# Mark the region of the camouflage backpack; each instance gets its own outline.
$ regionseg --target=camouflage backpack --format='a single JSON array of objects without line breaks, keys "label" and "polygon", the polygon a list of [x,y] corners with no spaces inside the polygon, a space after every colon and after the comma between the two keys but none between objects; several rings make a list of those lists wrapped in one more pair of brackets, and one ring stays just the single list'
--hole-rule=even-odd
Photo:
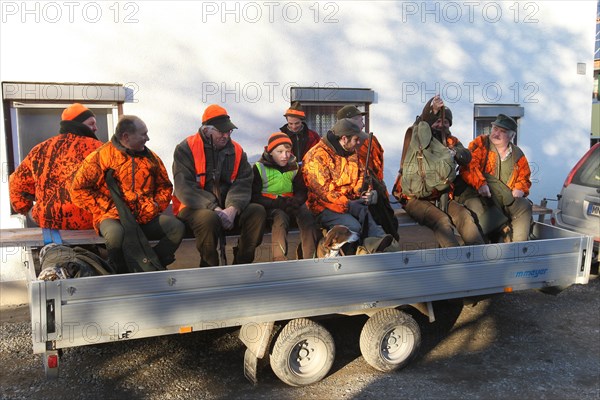
[{"label": "camouflage backpack", "polygon": [[448,189],[456,177],[456,163],[453,157],[446,147],[439,141],[433,139],[430,126],[425,122],[421,121],[412,128],[412,136],[406,152],[402,167],[401,185],[403,194],[411,198],[428,198]]}]

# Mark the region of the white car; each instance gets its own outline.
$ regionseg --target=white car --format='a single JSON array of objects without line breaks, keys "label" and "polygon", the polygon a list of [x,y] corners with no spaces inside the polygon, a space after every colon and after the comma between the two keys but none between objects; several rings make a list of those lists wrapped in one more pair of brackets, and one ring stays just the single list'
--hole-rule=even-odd
[{"label": "white car", "polygon": [[556,226],[588,235],[594,236],[594,253],[593,260],[598,261],[598,252],[600,241],[600,143],[596,143],[578,162],[568,175],[558,198],[558,204],[556,214]]}]

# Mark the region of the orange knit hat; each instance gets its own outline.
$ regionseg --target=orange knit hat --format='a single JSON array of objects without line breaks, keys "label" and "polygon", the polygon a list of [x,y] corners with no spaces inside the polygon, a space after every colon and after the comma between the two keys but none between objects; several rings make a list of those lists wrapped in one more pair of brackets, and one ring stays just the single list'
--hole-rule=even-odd
[{"label": "orange knit hat", "polygon": [[91,117],[95,117],[94,113],[86,107],[79,103],[74,103],[68,107],[64,110],[61,117],[63,121],[73,121],[82,123],[86,120]]},{"label": "orange knit hat", "polygon": [[282,132],[278,132],[271,134],[268,141],[268,145],[265,148],[267,152],[267,153],[271,153],[276,147],[282,144],[287,144],[291,146],[292,146],[292,142],[288,135]]},{"label": "orange knit hat", "polygon": [[291,106],[289,107],[284,115],[284,117],[295,117],[300,119],[303,120],[305,119],[305,112],[304,112],[300,103],[296,101],[297,102],[293,102]]}]

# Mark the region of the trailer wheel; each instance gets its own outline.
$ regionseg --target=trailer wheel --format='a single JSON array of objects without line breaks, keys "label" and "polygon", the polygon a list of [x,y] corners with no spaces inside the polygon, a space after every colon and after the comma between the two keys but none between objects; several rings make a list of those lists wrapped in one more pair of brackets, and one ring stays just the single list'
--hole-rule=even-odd
[{"label": "trailer wheel", "polygon": [[421,337],[419,326],[411,316],[401,311],[394,309],[385,309],[374,314],[365,324],[360,334],[360,350],[366,362],[374,368],[384,373],[402,368],[414,357],[420,345]]},{"label": "trailer wheel", "polygon": [[335,348],[333,339],[330,333],[319,324],[308,319],[301,318],[290,321],[281,331],[275,341],[270,357],[270,365],[277,377],[285,383],[292,386],[305,386],[319,381],[327,375],[333,363],[335,355]]}]

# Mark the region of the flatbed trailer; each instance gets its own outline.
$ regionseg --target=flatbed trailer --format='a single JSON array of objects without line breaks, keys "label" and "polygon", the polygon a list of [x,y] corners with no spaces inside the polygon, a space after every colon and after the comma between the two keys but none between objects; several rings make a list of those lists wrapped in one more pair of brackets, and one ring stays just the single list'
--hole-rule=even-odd
[{"label": "flatbed trailer", "polygon": [[[87,345],[240,326],[240,338],[247,348],[244,363],[245,376],[253,383],[257,383],[257,370],[260,360],[268,360],[275,374],[287,384],[297,386],[315,383],[327,375],[335,357],[333,338],[315,319],[326,316],[365,314],[369,316],[360,336],[361,354],[370,365],[381,371],[391,371],[405,366],[417,352],[420,342],[420,327],[403,308],[414,307],[434,321],[432,301],[462,299],[530,289],[554,290],[589,282],[593,238],[536,222],[533,231],[533,240],[524,242],[413,250],[322,259],[256,263],[241,265],[182,269],[119,275],[109,275],[51,281],[37,280],[37,253],[43,244],[31,239],[26,247],[28,273],[33,352],[42,354],[47,377],[58,377],[61,349]],[[2,245],[6,247],[19,233],[17,229],[10,235],[4,232]],[[81,238],[71,238],[68,232],[62,232],[65,244],[80,244]]]}]

